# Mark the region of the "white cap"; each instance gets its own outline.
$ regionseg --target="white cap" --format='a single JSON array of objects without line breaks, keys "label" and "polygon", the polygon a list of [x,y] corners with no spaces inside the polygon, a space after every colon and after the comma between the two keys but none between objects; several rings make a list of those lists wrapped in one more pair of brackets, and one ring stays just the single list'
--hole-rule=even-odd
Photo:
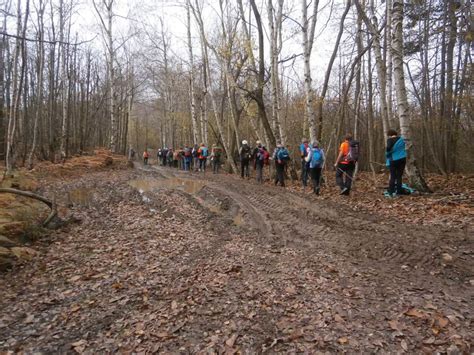
[{"label": "white cap", "polygon": [[242,143],[243,145],[247,145],[249,143],[245,140],[243,140]]}]

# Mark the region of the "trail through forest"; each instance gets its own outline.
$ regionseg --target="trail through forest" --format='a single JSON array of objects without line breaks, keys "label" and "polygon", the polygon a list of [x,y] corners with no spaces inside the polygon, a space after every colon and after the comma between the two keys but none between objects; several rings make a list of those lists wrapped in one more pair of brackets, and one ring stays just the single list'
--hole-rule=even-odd
[{"label": "trail through forest", "polygon": [[351,201],[341,197],[329,200],[269,185],[264,186],[224,174],[190,174],[163,167],[135,165],[135,169],[93,172],[66,180],[49,178],[41,188],[45,194],[58,197],[58,204],[67,205],[79,221],[56,231],[39,243],[40,257],[1,277],[0,351],[101,353],[115,351],[148,352],[152,351],[193,353],[205,351],[220,353],[305,352],[446,352],[453,354],[472,351],[474,268],[472,227],[462,229],[409,223],[350,208]]}]

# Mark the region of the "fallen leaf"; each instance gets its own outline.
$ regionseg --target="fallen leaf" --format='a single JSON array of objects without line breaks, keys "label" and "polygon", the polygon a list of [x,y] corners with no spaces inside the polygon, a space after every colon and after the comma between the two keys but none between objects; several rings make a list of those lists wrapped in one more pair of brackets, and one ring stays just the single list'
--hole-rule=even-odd
[{"label": "fallen leaf", "polygon": [[344,321],[344,319],[338,314],[337,313],[334,317],[334,320],[339,323],[345,322]]},{"label": "fallen leaf", "polygon": [[414,308],[412,308],[405,312],[405,315],[418,318],[423,318],[426,316],[422,312]]},{"label": "fallen leaf", "polygon": [[236,334],[235,332],[232,336],[225,341],[226,345],[230,347],[233,347],[236,340],[238,336],[237,332]]},{"label": "fallen leaf", "polygon": [[70,345],[73,347],[79,347],[87,344],[87,341],[83,339],[80,340],[75,342]]},{"label": "fallen leaf", "polygon": [[437,316],[436,319],[437,324],[440,328],[444,328],[445,327],[449,324],[449,320],[446,318],[442,316]]},{"label": "fallen leaf", "polygon": [[406,341],[404,340],[402,340],[401,343],[401,347],[402,347],[404,351],[408,351],[408,346]]},{"label": "fallen leaf", "polygon": [[30,314],[26,317],[25,322],[26,323],[28,324],[33,323],[34,319],[34,315],[32,314]]},{"label": "fallen leaf", "polygon": [[178,308],[178,304],[174,299],[171,304],[171,308],[174,310],[176,310]]},{"label": "fallen leaf", "polygon": [[75,282],[79,280],[80,278],[81,280],[81,276],[79,275],[77,275],[73,277],[68,280],[70,282]]},{"label": "fallen leaf", "polygon": [[347,343],[348,343],[348,338],[346,337],[342,337],[338,339],[338,342],[343,345]]},{"label": "fallen leaf", "polygon": [[80,305],[75,305],[71,307],[70,311],[73,313],[78,311],[82,308],[81,307]]},{"label": "fallen leaf", "polygon": [[393,330],[399,331],[400,329],[399,324],[397,320],[390,320],[392,321],[388,321],[390,328]]}]

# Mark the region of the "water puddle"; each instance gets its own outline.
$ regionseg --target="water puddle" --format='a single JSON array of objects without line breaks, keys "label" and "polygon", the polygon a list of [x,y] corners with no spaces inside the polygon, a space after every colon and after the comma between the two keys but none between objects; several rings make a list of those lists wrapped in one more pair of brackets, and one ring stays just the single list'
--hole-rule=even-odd
[{"label": "water puddle", "polygon": [[162,180],[141,179],[133,180],[129,181],[129,185],[137,189],[141,194],[163,188],[170,189],[178,189],[187,193],[192,194],[197,194],[205,185],[203,182],[186,179],[176,178],[171,178]]},{"label": "water puddle", "polygon": [[88,206],[92,203],[94,197],[94,193],[95,189],[91,188],[77,188],[79,189],[74,189],[69,191],[68,194],[68,200],[69,204],[73,205],[77,205]]},{"label": "water puddle", "polygon": [[237,213],[233,219],[233,221],[234,225],[239,226],[241,226],[243,223],[243,217],[241,213]]}]

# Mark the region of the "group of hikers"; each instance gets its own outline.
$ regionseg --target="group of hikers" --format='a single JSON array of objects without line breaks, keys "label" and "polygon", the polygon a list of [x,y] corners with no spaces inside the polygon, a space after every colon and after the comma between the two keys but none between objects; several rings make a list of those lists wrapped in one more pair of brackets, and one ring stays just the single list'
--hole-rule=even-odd
[{"label": "group of hikers", "polygon": [[[255,148],[250,147],[248,141],[243,140],[238,152],[239,156],[241,178],[250,178],[250,166],[253,162],[253,167],[256,173],[256,179],[258,183],[263,183],[263,175],[264,167],[273,161],[276,169],[274,184],[285,186],[285,170],[291,158],[288,149],[279,142],[271,155],[261,141],[257,140]],[[212,165],[213,173],[217,174],[222,163],[223,149],[215,143],[210,150],[202,142],[200,145],[188,146],[178,149],[164,147],[157,150],[157,159],[161,165],[179,168],[186,171],[201,171],[205,173],[208,159]],[[388,198],[405,194],[402,178],[406,162],[406,151],[404,139],[395,130],[391,129],[387,132],[386,157],[386,164],[390,172],[389,186],[385,194]],[[339,147],[338,153],[334,166],[336,178],[336,183],[340,190],[340,194],[346,196],[350,194],[356,166],[360,153],[359,141],[353,139],[352,135],[348,132]],[[308,139],[303,139],[298,149],[301,161],[301,177],[302,185],[306,188],[311,178],[313,192],[318,196],[320,192],[322,170],[325,166],[326,158],[324,151],[320,146],[318,141],[309,142]],[[143,163],[148,165],[149,155],[147,149],[143,153]]]}]

